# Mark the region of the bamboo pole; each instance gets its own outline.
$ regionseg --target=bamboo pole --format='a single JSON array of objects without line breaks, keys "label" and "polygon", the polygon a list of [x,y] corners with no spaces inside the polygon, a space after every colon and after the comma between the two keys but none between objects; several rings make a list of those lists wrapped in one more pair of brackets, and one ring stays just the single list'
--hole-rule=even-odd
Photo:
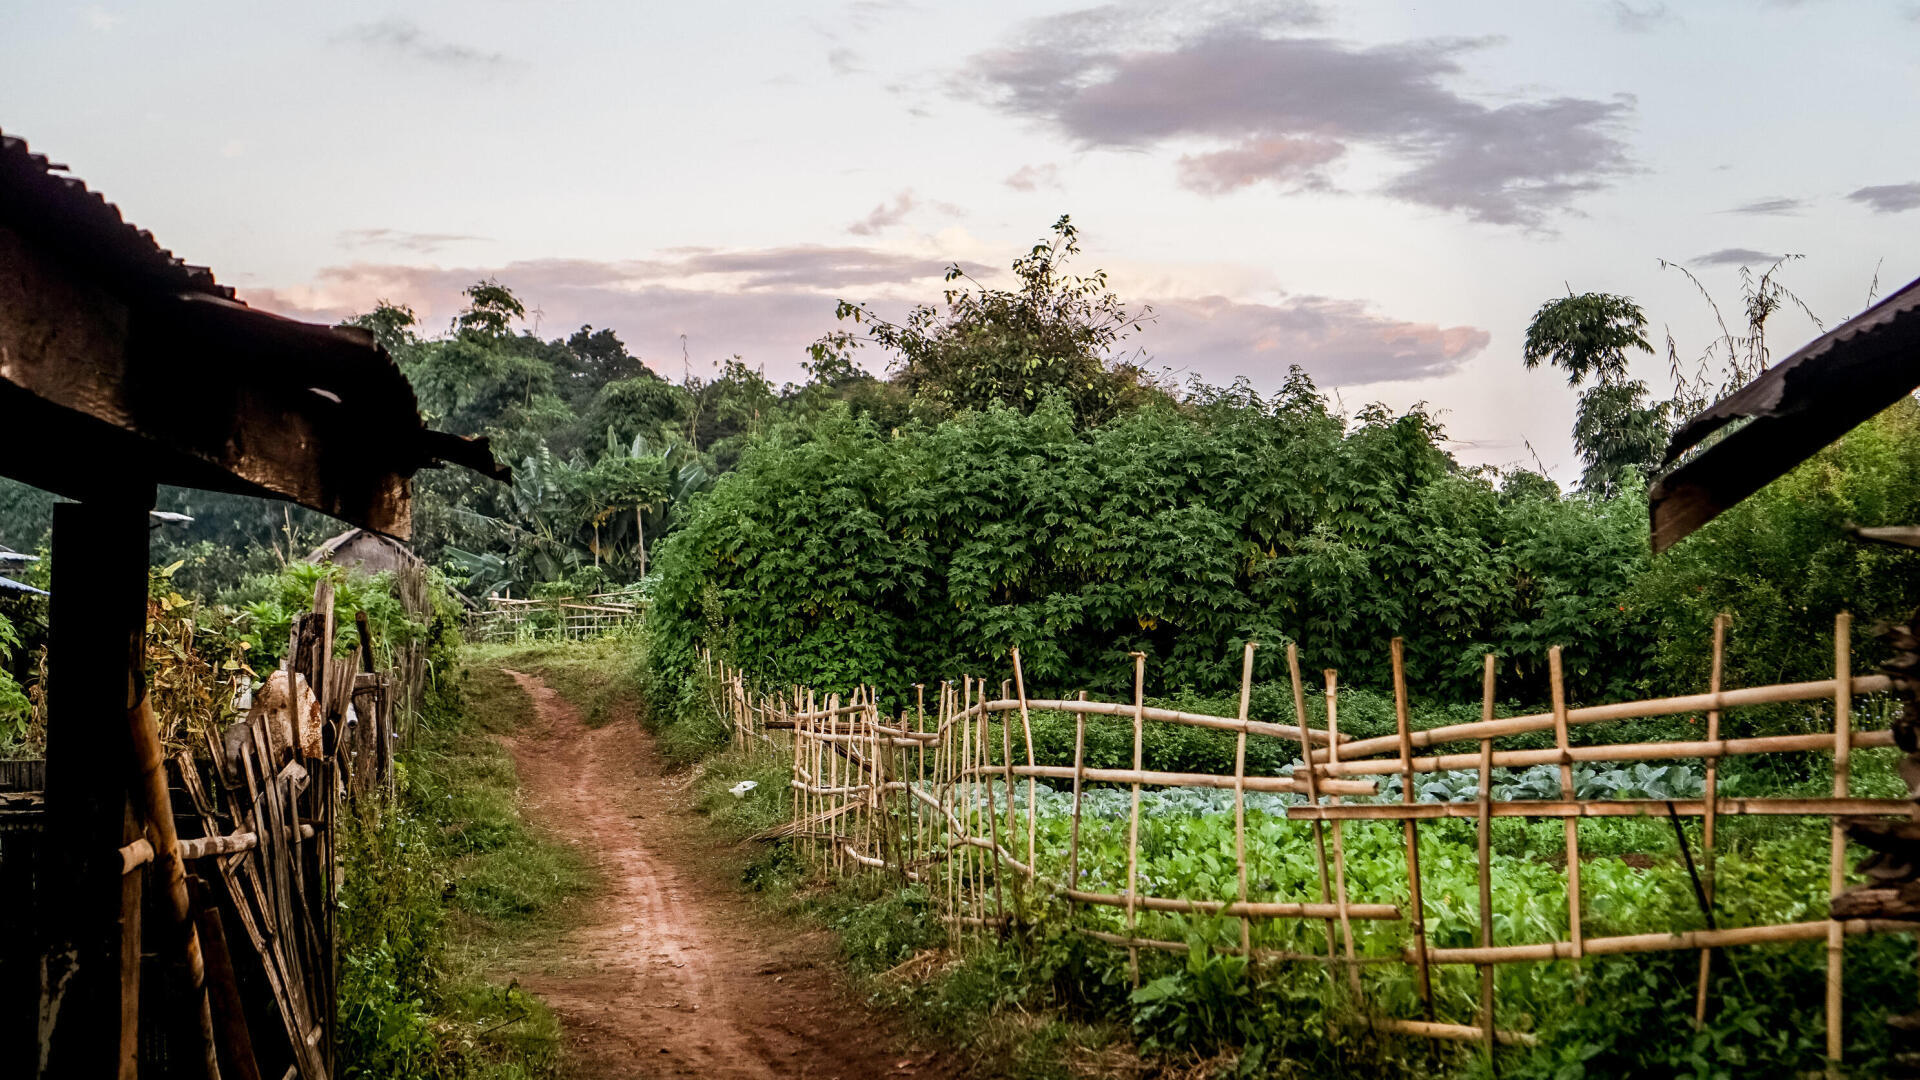
[{"label": "bamboo pole", "polygon": [[[1078,888],[1079,846],[1081,827],[1085,737],[1086,730],[1085,713],[1077,713],[1076,721],[1074,759],[1072,785],[1073,795],[1068,856],[1068,887],[1073,890]],[[1080,696],[1084,699],[1085,691]]]},{"label": "bamboo pole", "polygon": [[[1843,612],[1835,616],[1834,651],[1835,663],[1833,791],[1835,799],[1848,798],[1850,785],[1851,721],[1851,615]],[[1838,1076],[1844,1050],[1843,1008],[1844,940],[1839,920],[1830,920],[1827,944],[1826,1013],[1826,1046],[1829,1075]],[[1844,825],[1836,819],[1831,826],[1830,882],[1832,895],[1839,895],[1845,884],[1847,839]]]},{"label": "bamboo pole", "polygon": [[[1403,822],[1407,859],[1409,894],[1409,916],[1414,937],[1420,951],[1417,958],[1416,985],[1428,1021],[1435,1019],[1432,992],[1426,956],[1427,946],[1419,864],[1417,823],[1410,818]],[[1390,640],[1390,648],[1396,719],[1403,772],[1403,803],[1410,805],[1416,801],[1411,755],[1410,724],[1404,666],[1404,642],[1397,636]]]},{"label": "bamboo pole", "polygon": [[[1205,773],[1181,773],[1152,770],[1106,769],[1085,768],[1084,778],[1095,782],[1132,783],[1162,787],[1194,787],[1231,790],[1236,786],[1233,776]],[[1309,782],[1302,771],[1300,777],[1248,776],[1244,778],[1245,789],[1253,792],[1307,794]],[[1331,779],[1317,780],[1317,788],[1322,794],[1369,795],[1378,794],[1374,782]],[[1017,776],[1069,779],[1075,774],[1070,766],[1016,765],[1010,770]],[[1006,771],[1002,765],[987,765],[976,768],[975,772],[998,775]]]},{"label": "bamboo pole", "polygon": [[[1249,898],[1246,855],[1245,816],[1245,792],[1247,736],[1245,724],[1249,717],[1251,684],[1256,643],[1248,640],[1244,645],[1242,680],[1237,714],[1242,726],[1236,737],[1234,784],[1234,829],[1238,901],[1244,906]],[[1251,954],[1251,924],[1244,914],[1239,919],[1241,950]]]},{"label": "bamboo pole", "polygon": [[[1350,991],[1356,1004],[1361,999],[1362,989],[1360,975],[1356,962],[1356,951],[1348,902],[1343,839],[1345,823],[1336,819],[1332,830],[1335,884],[1335,900],[1347,964]],[[1323,669],[1327,729],[1333,762],[1339,762],[1340,744],[1338,729],[1337,670]],[[1329,796],[1330,804],[1339,804],[1336,796]]]},{"label": "bamboo pole", "polygon": [[[997,857],[1004,849],[1000,839],[1000,816],[993,803],[992,779],[989,769],[991,762],[990,730],[984,714],[977,728],[980,745],[980,760],[984,782],[985,805],[984,810],[988,825],[988,839],[995,857],[989,860],[992,876],[996,916],[1003,920],[1008,917],[1002,861]],[[1012,814],[1011,798],[1012,786],[1010,776],[1007,784],[1009,822]],[[983,697],[986,692],[986,684],[983,678],[977,684]],[[1007,731],[1003,723],[1003,735]],[[1011,768],[1010,761],[1005,767]]]},{"label": "bamboo pole", "polygon": [[[1657,760],[1681,758],[1716,758],[1792,752],[1831,752],[1834,738],[1829,732],[1730,739],[1575,746],[1564,752],[1556,748],[1496,751],[1494,765],[1505,769],[1558,764],[1565,757],[1574,762]],[[1318,774],[1337,777],[1393,774],[1402,771],[1397,757],[1366,760],[1317,763],[1314,767]],[[1428,773],[1478,768],[1478,750],[1472,753],[1441,754],[1414,759],[1414,771]],[[1854,731],[1849,738],[1855,750],[1895,746],[1891,730]],[[1500,732],[1474,738],[1494,738]]]},{"label": "bamboo pole", "polygon": [[[1494,924],[1490,859],[1491,847],[1491,821],[1492,739],[1482,740],[1477,797],[1479,812],[1477,843],[1477,872],[1479,898],[1480,946],[1492,949]],[[1490,1072],[1493,1068],[1496,1023],[1494,970],[1491,964],[1480,967],[1481,991],[1480,1022],[1485,1034],[1484,1048]],[[1482,720],[1487,721],[1494,719],[1496,675],[1494,654],[1487,653],[1483,662]]]},{"label": "bamboo pole", "polygon": [[[1304,762],[1311,751],[1311,744],[1305,733],[1308,726],[1305,703],[1303,680],[1300,667],[1297,644],[1290,642],[1287,648],[1287,659],[1297,727],[1303,731],[1300,741]],[[1324,904],[1330,900],[1325,833],[1324,825],[1317,821],[1312,823],[1312,831],[1320,901]],[[1320,785],[1310,765],[1303,770],[1307,799],[1317,806],[1320,801]],[[1336,946],[1335,921],[1329,920],[1326,926],[1328,956],[1333,957]]]},{"label": "bamboo pole", "polygon": [[[1822,941],[1829,937],[1832,926],[1838,925],[1845,936],[1884,933],[1915,933],[1916,927],[1910,922],[1856,919],[1852,920],[1830,920],[1727,929],[1653,933],[1584,939],[1582,956],[1622,955],[1669,951],[1681,951],[1800,941]],[[1561,941],[1536,944],[1499,946],[1491,948],[1428,948],[1428,959],[1431,964],[1468,965],[1542,962],[1574,959],[1571,941]],[[1401,951],[1406,962],[1413,962],[1417,952],[1411,945]]]},{"label": "bamboo pole", "polygon": [[[1011,649],[1016,692],[1020,705],[1019,709],[1025,742],[1025,749],[1028,767],[1035,765],[1033,736],[1024,682],[1023,668],[1018,647]],[[1037,831],[1036,779],[1029,773],[1027,785],[1028,804],[1027,823],[1027,860],[1030,868],[1037,866],[1035,855]]]},{"label": "bamboo pole", "polygon": [[[1250,734],[1297,740],[1301,735],[1301,729],[1295,726],[1259,721],[1242,722],[1234,718],[1185,712],[1157,707],[1144,707],[1141,711],[1145,720],[1230,731],[1247,730]],[[1076,699],[1029,699],[1027,703],[1031,710],[1131,717],[1135,711],[1130,703],[1091,701],[1082,696]],[[1017,699],[986,702],[969,712],[995,712],[1016,711],[1020,705]],[[1308,728],[1307,735],[1315,744],[1324,744],[1327,736],[1323,731]],[[1317,750],[1316,754],[1324,757],[1324,750]]]},{"label": "bamboo pole", "polygon": [[1490,1047],[1497,1041],[1503,1045],[1531,1047],[1538,1045],[1538,1037],[1531,1033],[1499,1031],[1481,1027],[1425,1021],[1403,1020],[1395,1018],[1375,1017],[1367,1022],[1377,1030],[1432,1039],[1470,1042],[1483,1040]]},{"label": "bamboo pole", "polygon": [[[911,816],[915,849],[910,854],[918,862],[930,845],[927,834],[928,820],[918,799],[908,799],[907,804]],[[916,683],[916,713],[915,730],[916,736],[925,732],[924,684]],[[927,775],[926,746],[923,742],[915,752],[919,788],[924,789],[927,785]]]},{"label": "bamboo pole", "polygon": [[[1702,694],[1591,706],[1566,711],[1565,722],[1571,725],[1664,716],[1833,697],[1837,691],[1833,679],[1808,682],[1733,689],[1716,694]],[[1413,744],[1416,748],[1553,729],[1555,721],[1552,712],[1440,727],[1414,733]],[[1342,756],[1350,760],[1394,751],[1398,743],[1393,735],[1353,741],[1342,746]],[[1853,676],[1850,681],[1851,693],[1858,696],[1893,689],[1891,677],[1881,675]],[[1323,748],[1315,750],[1315,761],[1325,760],[1328,752]],[[1053,703],[1036,702],[1034,707],[1051,708]]]},{"label": "bamboo pole", "polygon": [[[1016,818],[1014,803],[1014,767],[1012,763],[1012,748],[1010,724],[1003,719],[1001,726],[1002,736],[1002,768],[1007,804],[1006,810],[1007,824],[1006,828],[1007,844],[1015,844]],[[1014,895],[1014,910],[1018,921],[1025,922],[1024,893],[1016,888]],[[1029,881],[1033,876],[1033,868],[1030,855],[1026,870]],[[1033,780],[1029,778],[1029,785],[1034,784]],[[996,865],[996,874],[1001,869]]]},{"label": "bamboo pole", "polygon": [[[1137,918],[1136,914],[1138,841],[1141,793],[1141,784],[1137,780],[1132,784],[1128,835],[1126,928],[1129,936],[1137,934]],[[1130,654],[1134,661],[1133,768],[1137,773],[1143,769],[1144,684],[1145,653],[1136,651]],[[1138,948],[1129,948],[1129,972],[1132,985],[1137,988],[1140,982]]]},{"label": "bamboo pole", "polygon": [[[1059,894],[1077,903],[1127,908],[1131,896],[1133,906],[1141,910],[1175,912],[1184,914],[1244,918],[1291,918],[1322,919],[1339,917],[1336,906],[1328,903],[1200,900],[1181,898],[1102,893],[1062,889]],[[1354,919],[1396,921],[1403,917],[1402,908],[1389,904],[1348,904],[1348,916]]]},{"label": "bamboo pole", "polygon": [[[1888,816],[1915,819],[1920,810],[1912,800],[1901,798],[1735,798],[1722,796],[1716,800],[1716,813],[1721,816]],[[1669,811],[1682,817],[1702,817],[1706,808],[1704,800],[1527,800],[1495,801],[1492,816],[1543,819],[1669,816]],[[1471,803],[1423,803],[1415,805],[1376,803],[1321,806],[1297,805],[1286,809],[1289,820],[1430,820],[1448,818],[1478,818],[1478,807]],[[1097,778],[1098,770],[1088,770],[1089,778]]]},{"label": "bamboo pole", "polygon": [[[1559,769],[1563,801],[1576,801],[1571,757],[1568,753],[1569,743],[1561,647],[1556,645],[1549,648],[1549,672],[1551,701],[1557,749],[1562,753]],[[1566,875],[1569,930],[1574,959],[1580,959],[1582,942],[1580,887],[1580,869],[1577,822],[1573,816],[1563,821],[1565,851],[1567,863]]]},{"label": "bamboo pole", "polygon": [[[1706,758],[1703,796],[1706,806],[1702,829],[1702,845],[1704,864],[1703,898],[1709,909],[1713,906],[1716,881],[1716,812],[1718,756],[1710,756]],[[1725,641],[1729,617],[1723,613],[1716,615],[1713,624],[1709,693],[1717,696],[1722,687]],[[1712,955],[1711,950],[1704,949],[1700,952],[1694,1019],[1695,1031],[1702,1029],[1706,1018]],[[1707,742],[1719,742],[1721,710],[1711,708],[1707,713]]]},{"label": "bamboo pole", "polygon": [[206,983],[206,973],[173,815],[164,766],[164,750],[144,677],[136,668],[133,675],[134,706],[125,713],[135,770],[132,798],[141,813],[154,854],[152,877],[165,904],[168,946],[186,1000],[185,1009],[193,1021],[187,1048],[192,1070],[210,1080],[219,1080],[216,1037]]}]

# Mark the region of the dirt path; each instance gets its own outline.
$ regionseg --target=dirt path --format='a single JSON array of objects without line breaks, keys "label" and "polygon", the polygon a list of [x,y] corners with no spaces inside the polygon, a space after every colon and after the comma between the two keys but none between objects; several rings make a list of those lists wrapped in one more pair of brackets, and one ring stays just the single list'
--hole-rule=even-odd
[{"label": "dirt path", "polygon": [[543,997],[563,1020],[575,1075],[601,1080],[633,1077],[814,1078],[821,1080],[938,1075],[945,1071],[923,1055],[901,1053],[888,1029],[847,996],[829,965],[832,942],[823,934],[770,925],[726,879],[729,867],[691,811],[686,792],[668,775],[650,737],[631,721],[588,730],[572,706],[532,675],[508,672],[533,697],[536,727],[511,741],[528,817],[587,852],[607,884],[579,923],[541,949],[541,969],[517,975],[522,985]]}]

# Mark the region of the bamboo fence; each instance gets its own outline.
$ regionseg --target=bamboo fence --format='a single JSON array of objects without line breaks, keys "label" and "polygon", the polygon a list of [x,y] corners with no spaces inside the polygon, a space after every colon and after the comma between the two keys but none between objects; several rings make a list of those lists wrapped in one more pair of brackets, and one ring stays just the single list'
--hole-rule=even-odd
[{"label": "bamboo fence", "polygon": [[[1135,655],[1131,701],[1028,697],[1018,649],[1009,653],[1013,677],[995,695],[975,676],[911,689],[912,708],[884,716],[874,687],[857,686],[843,696],[793,685],[772,693],[730,666],[706,657],[715,708],[727,720],[736,747],[778,754],[789,764],[792,821],[767,835],[791,838],[801,851],[837,872],[886,873],[925,886],[958,942],[1006,933],[1032,918],[1028,907],[1052,894],[1076,909],[1119,908],[1122,934],[1073,921],[1076,931],[1127,950],[1136,981],[1141,949],[1186,951],[1188,942],[1144,935],[1138,923],[1143,912],[1238,920],[1238,951],[1257,961],[1300,961],[1345,970],[1348,990],[1360,1001],[1362,967],[1400,964],[1410,969],[1422,1017],[1370,1016],[1375,1030],[1484,1045],[1531,1045],[1533,1033],[1499,1028],[1494,967],[1663,951],[1699,951],[1701,965],[1692,1023],[1706,1020],[1713,951],[1767,942],[1826,941],[1826,1053],[1836,1067],[1842,1055],[1845,936],[1915,930],[1909,923],[1834,919],[1745,927],[1718,926],[1713,907],[1717,824],[1730,814],[1833,818],[1829,878],[1836,894],[1845,882],[1847,850],[1841,816],[1917,817],[1913,800],[1854,797],[1849,780],[1852,750],[1893,746],[1891,732],[1854,728],[1853,701],[1892,688],[1889,677],[1852,671],[1850,617],[1838,617],[1832,679],[1723,690],[1724,618],[1715,621],[1710,685],[1703,694],[1569,708],[1559,647],[1549,650],[1549,712],[1496,718],[1496,658],[1486,656],[1479,721],[1412,730],[1400,640],[1391,643],[1396,733],[1384,738],[1351,739],[1339,733],[1337,671],[1325,671],[1326,727],[1310,727],[1297,649],[1286,649],[1295,724],[1273,724],[1248,719],[1254,644],[1245,648],[1238,716],[1229,718],[1145,706],[1145,656]],[[1582,818],[1656,816],[1672,819],[1708,927],[1622,936],[1585,934],[1578,824]],[[1140,792],[1154,786],[1232,790],[1235,873],[1232,898],[1143,895],[1140,889]],[[1560,940],[1495,942],[1491,829],[1496,817],[1563,821],[1568,932]],[[1428,941],[1420,876],[1420,825],[1445,817],[1476,821],[1477,945],[1441,948]],[[1251,791],[1300,795],[1285,816],[1311,825],[1316,900],[1262,900],[1249,888],[1245,797]],[[1729,797],[1718,794],[1718,762],[1727,757],[1797,752],[1831,754],[1832,797]],[[1698,760],[1704,765],[1704,797],[1692,799],[1582,799],[1574,791],[1575,763]],[[1345,834],[1350,822],[1399,822],[1405,843],[1404,903],[1362,903],[1350,900]],[[1124,888],[1110,893],[1082,887],[1082,801],[1094,783],[1129,791]],[[1231,776],[1144,769],[1143,738],[1147,723],[1195,726],[1235,733]],[[1723,740],[1722,718],[1733,709],[1801,702],[1831,704],[1831,732]],[[1572,745],[1572,727],[1691,714],[1706,716],[1705,739]],[[1455,964],[1479,969],[1477,1012],[1470,1023],[1445,1022],[1435,1015],[1433,972]],[[1088,716],[1126,717],[1132,729],[1132,768],[1093,768],[1085,764]],[[1039,779],[1070,783],[1071,815],[1064,854],[1037,851]],[[1306,919],[1325,924],[1325,952],[1256,949],[1254,923]],[[1076,717],[1072,766],[1038,763],[1031,717],[1040,710]],[[1493,769],[1557,765],[1558,799],[1494,798]],[[1480,784],[1471,802],[1417,802],[1415,777],[1440,770],[1476,770]],[[1301,758],[1288,777],[1247,774],[1247,744],[1254,737],[1284,740]],[[1405,922],[1409,944],[1387,956],[1356,948],[1355,922]],[[1498,748],[1501,739],[1552,732],[1551,748]],[[1374,777],[1400,776],[1400,800],[1379,800]],[[1698,864],[1679,820],[1702,818]],[[1025,782],[1025,808],[1012,796]],[[1041,874],[1043,859],[1064,868]]]},{"label": "bamboo fence", "polygon": [[471,613],[468,622],[468,638],[477,641],[510,641],[524,639],[584,640],[614,632],[635,622],[645,609],[630,593],[604,593],[599,594],[541,599],[528,599],[493,596],[486,598],[484,607]]}]

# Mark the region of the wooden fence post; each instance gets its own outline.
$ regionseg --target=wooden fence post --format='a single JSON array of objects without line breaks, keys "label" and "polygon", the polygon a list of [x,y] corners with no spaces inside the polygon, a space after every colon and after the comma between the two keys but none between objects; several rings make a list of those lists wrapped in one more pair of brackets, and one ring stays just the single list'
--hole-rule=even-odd
[{"label": "wooden fence post", "polygon": [[139,1019],[142,872],[123,874],[118,848],[141,837],[127,797],[132,764],[125,717],[135,703],[135,675],[144,668],[149,519],[154,490],[150,484],[119,499],[56,504],[53,509],[46,787],[47,828],[38,920],[44,977],[40,1003],[42,1078],[134,1077]]}]

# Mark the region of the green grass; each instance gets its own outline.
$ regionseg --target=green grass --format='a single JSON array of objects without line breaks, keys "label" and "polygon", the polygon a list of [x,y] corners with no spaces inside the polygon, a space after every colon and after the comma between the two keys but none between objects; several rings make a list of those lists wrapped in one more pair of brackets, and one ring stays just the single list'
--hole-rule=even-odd
[{"label": "green grass", "polygon": [[367,802],[343,824],[341,913],[343,1058],[347,1077],[465,1080],[551,1080],[561,1074],[561,1038],[557,1019],[536,997],[497,981],[501,961],[564,922],[569,901],[592,888],[592,875],[574,852],[528,826],[516,809],[517,780],[511,757],[496,736],[514,732],[531,717],[530,701],[508,675],[480,666],[441,689],[397,764],[399,797],[390,803]]},{"label": "green grass", "polygon": [[637,635],[617,634],[586,640],[470,645],[466,657],[470,670],[505,668],[536,675],[578,709],[586,726],[596,728],[617,720],[640,718],[639,678],[643,652]]}]

